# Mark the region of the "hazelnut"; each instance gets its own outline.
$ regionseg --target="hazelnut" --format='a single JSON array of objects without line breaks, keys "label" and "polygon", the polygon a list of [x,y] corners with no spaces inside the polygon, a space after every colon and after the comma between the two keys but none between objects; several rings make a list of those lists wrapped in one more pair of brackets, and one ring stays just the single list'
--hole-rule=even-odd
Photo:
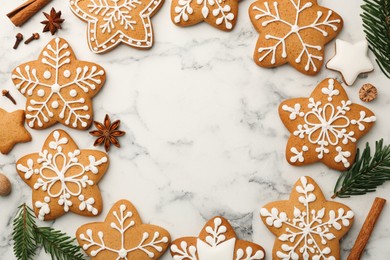
[{"label": "hazelnut", "polygon": [[0,173],[0,196],[6,196],[10,194],[12,189],[11,183],[7,177],[3,174]]}]

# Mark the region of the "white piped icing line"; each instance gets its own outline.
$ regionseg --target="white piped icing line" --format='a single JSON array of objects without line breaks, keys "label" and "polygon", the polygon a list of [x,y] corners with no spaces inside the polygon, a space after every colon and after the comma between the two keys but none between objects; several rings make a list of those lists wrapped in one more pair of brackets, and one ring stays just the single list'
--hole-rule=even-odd
[{"label": "white piped icing line", "polygon": [[[82,151],[76,149],[65,154],[63,151],[65,146],[69,144],[70,140],[66,137],[62,137],[60,131],[54,131],[52,136],[48,138],[52,139],[49,143],[49,150],[45,149],[38,154],[39,156],[35,161],[31,159],[27,159],[26,164],[17,162],[17,170],[21,173],[23,173],[26,180],[30,180],[34,175],[35,182],[32,189],[36,191],[41,191],[45,193],[44,201],[36,201],[35,206],[39,211],[38,218],[44,220],[45,215],[51,213],[51,205],[55,203],[62,206],[64,212],[68,212],[75,206],[81,211],[87,210],[94,215],[99,215],[98,211],[94,206],[96,199],[92,197],[86,198],[83,192],[95,183],[88,176],[89,172],[95,175],[99,173],[98,166],[107,163],[108,159],[104,156],[97,160],[95,156],[91,155],[88,157],[90,162],[86,165],[79,160]],[[73,205],[72,198],[76,197],[80,201],[79,205]]]},{"label": "white piped icing line", "polygon": [[[18,90],[27,97],[26,114],[26,118],[29,126],[33,128],[40,128],[45,127],[46,123],[53,120],[52,118],[57,117],[56,121],[73,128],[85,128],[91,123],[92,117],[92,108],[88,104],[89,96],[97,91],[103,83],[101,78],[105,73],[103,69],[87,62],[79,62],[80,67],[76,67],[74,71],[70,71],[67,67],[72,65],[76,58],[71,55],[71,50],[69,45],[64,39],[56,38],[49,43],[42,52],[43,57],[39,62],[53,71],[52,73],[47,70],[43,72],[37,71],[38,68],[28,63],[17,67],[12,75],[12,78]],[[38,98],[33,98],[37,94]],[[67,96],[70,92],[70,97]]]},{"label": "white piped icing line", "polygon": [[214,260],[218,259],[225,260],[257,260],[264,259],[265,255],[261,249],[256,251],[250,246],[246,246],[245,251],[241,248],[237,248],[236,245],[237,239],[234,237],[227,239],[225,234],[228,230],[226,226],[222,224],[222,219],[218,217],[215,217],[212,226],[206,226],[204,230],[208,233],[204,241],[198,238],[196,241],[196,246],[192,245],[189,246],[186,241],[181,241],[179,245],[173,244],[171,246],[171,252],[174,253],[173,258],[175,260]]},{"label": "white piped icing line", "polygon": [[[328,102],[317,101],[314,97],[309,97],[306,112],[302,112],[302,104],[296,103],[293,108],[286,105],[282,105],[282,110],[289,113],[289,120],[294,121],[300,119],[300,122],[292,133],[295,136],[308,141],[316,146],[315,149],[318,159],[323,159],[325,155],[330,153],[330,148],[335,149],[339,155],[334,157],[334,161],[338,163],[343,163],[344,167],[348,168],[350,164],[347,158],[351,157],[351,151],[341,151],[341,146],[356,142],[356,132],[349,130],[350,126],[357,125],[360,132],[365,131],[367,125],[377,121],[375,116],[367,116],[365,111],[361,110],[359,113],[359,118],[350,118],[351,107],[352,103],[350,100],[341,100],[339,105],[332,103],[333,99],[340,95],[340,90],[336,88],[334,79],[328,79],[327,87],[321,88],[321,93],[326,97]],[[298,162],[304,162],[304,153],[310,150],[305,146],[303,147],[292,147],[291,150],[292,155],[289,160],[293,163]]]},{"label": "white piped icing line", "polygon": [[279,35],[266,34],[265,38],[270,44],[266,47],[261,47],[257,50],[259,54],[258,62],[261,62],[268,57],[271,57],[271,64],[276,64],[278,48],[282,50],[281,57],[284,59],[288,57],[286,40],[290,37],[295,36],[299,39],[301,49],[299,55],[295,59],[295,63],[300,64],[304,57],[306,60],[305,71],[313,70],[316,73],[319,69],[314,62],[323,60],[323,56],[320,52],[323,48],[323,46],[311,44],[302,36],[301,32],[309,30],[320,32],[324,39],[329,36],[325,28],[329,28],[336,32],[340,28],[336,25],[341,23],[341,19],[331,19],[333,12],[329,9],[325,15],[322,11],[317,11],[317,16],[305,25],[302,25],[300,18],[306,9],[310,9],[316,6],[311,1],[301,4],[302,0],[288,0],[282,8],[294,10],[296,14],[295,21],[286,20],[281,14],[286,12],[279,12],[280,6],[278,1],[264,1],[264,6],[260,6],[256,1],[251,7],[255,14],[254,21],[262,20],[262,22],[253,23],[261,28],[264,28],[271,24],[277,23],[281,26],[287,26],[291,29],[283,36]]},{"label": "white piped icing line", "polygon": [[[100,53],[108,51],[116,47],[118,44],[123,43],[133,47],[147,49],[153,45],[153,32],[150,18],[159,7],[163,4],[163,0],[74,0],[70,0],[70,7],[74,14],[84,21],[88,22],[87,36],[90,49],[95,53]],[[98,35],[106,35],[106,39],[100,41]],[[84,3],[88,1],[88,5]]]},{"label": "white piped icing line", "polygon": [[263,218],[264,222],[268,227],[277,229],[284,232],[276,239],[282,242],[276,253],[277,258],[285,260],[296,259],[336,260],[336,256],[327,243],[341,238],[336,236],[338,231],[350,229],[350,224],[355,214],[350,210],[346,211],[341,207],[335,210],[328,210],[324,206],[318,210],[314,209],[317,202],[317,197],[315,193],[315,186],[305,177],[301,177],[300,182],[296,187],[295,192],[299,193],[298,201],[288,201],[289,204],[296,203],[292,215],[273,207],[271,209],[263,208],[260,210],[260,214]]},{"label": "white piped icing line", "polygon": [[[224,24],[225,29],[232,30],[233,26],[232,22],[235,16],[230,5],[226,4],[224,0],[179,0],[172,3],[173,4],[178,3],[174,7],[175,16],[172,20],[177,24],[188,21],[190,16],[197,14],[192,7],[196,5],[202,6],[201,11],[203,19],[207,18],[211,15],[216,18],[215,21],[215,25],[219,25]],[[205,21],[209,22],[208,20]]]},{"label": "white piped icing line", "polygon": [[[105,239],[105,233],[102,231],[98,231],[90,229],[87,229],[85,233],[80,234],[79,238],[83,243],[82,247],[85,251],[92,247],[94,249],[89,253],[93,258],[103,251],[110,251],[117,255],[112,259],[134,259],[128,256],[131,252],[138,251],[142,251],[149,259],[155,259],[155,255],[153,251],[162,252],[164,248],[160,245],[169,243],[169,238],[165,236],[161,236],[159,232],[148,233],[146,231],[142,233],[142,237],[138,238],[133,236],[129,239],[140,239],[137,246],[127,248],[125,242],[126,236],[126,232],[131,232],[135,227],[142,223],[137,223],[132,219],[135,213],[128,209],[124,203],[119,206],[119,213],[114,209],[113,214],[115,221],[110,223],[111,232],[118,233],[119,237],[120,245],[117,247],[112,246],[112,243],[108,243]],[[97,239],[93,232],[97,232]]]}]

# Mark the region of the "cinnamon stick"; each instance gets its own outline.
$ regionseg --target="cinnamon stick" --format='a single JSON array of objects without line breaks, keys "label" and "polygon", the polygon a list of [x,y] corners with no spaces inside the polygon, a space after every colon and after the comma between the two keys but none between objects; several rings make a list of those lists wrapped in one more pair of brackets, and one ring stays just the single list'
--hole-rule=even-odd
[{"label": "cinnamon stick", "polygon": [[45,6],[50,2],[53,0],[28,0],[28,1],[24,3],[9,13],[7,15],[14,25],[18,27],[22,25],[27,21],[41,9]]},{"label": "cinnamon stick", "polygon": [[381,213],[386,202],[386,199],[376,197],[370,211],[362,227],[353,247],[347,259],[348,260],[359,260],[368,241],[372,233],[376,223]]}]

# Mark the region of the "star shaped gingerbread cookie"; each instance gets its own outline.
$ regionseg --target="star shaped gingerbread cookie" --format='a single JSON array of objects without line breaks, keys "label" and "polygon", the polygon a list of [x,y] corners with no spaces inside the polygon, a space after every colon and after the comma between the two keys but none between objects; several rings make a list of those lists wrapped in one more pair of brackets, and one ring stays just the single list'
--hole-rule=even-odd
[{"label": "star shaped gingerbread cookie", "polygon": [[260,215],[262,220],[269,230],[277,237],[273,248],[272,259],[292,260],[297,259],[327,259],[340,260],[340,252],[339,241],[347,232],[351,228],[354,218],[354,214],[350,208],[340,203],[327,201],[317,184],[309,177],[302,177],[296,183],[288,200],[272,202],[264,206],[260,211]]},{"label": "star shaped gingerbread cookie", "polygon": [[316,75],[320,70],[324,61],[324,46],[338,35],[343,26],[343,20],[338,14],[331,10],[317,4],[317,0],[257,0],[249,7],[249,13],[252,23],[260,35],[256,45],[254,56],[254,60],[257,65],[264,67],[276,67],[288,63],[296,69],[301,72],[308,75]]},{"label": "star shaped gingerbread cookie", "polygon": [[18,160],[16,164],[18,173],[23,180],[31,187],[34,212],[40,220],[52,220],[61,216],[70,211],[80,215],[89,216],[95,216],[101,213],[102,207],[102,198],[97,184],[106,172],[109,162],[106,153],[95,150],[80,150],[76,144],[68,134],[62,130],[55,130],[47,138],[40,152],[27,155]]},{"label": "star shaped gingerbread cookie", "polygon": [[25,112],[22,110],[17,110],[12,112],[8,112],[0,107],[0,153],[4,154],[8,154],[13,148],[17,143],[21,143],[28,142],[32,140],[31,136],[24,126],[25,118]]},{"label": "star shaped gingerbread cookie", "polygon": [[281,103],[279,107],[279,114],[282,121],[291,134],[288,141],[286,151],[286,159],[290,164],[299,166],[321,161],[329,167],[338,170],[343,171],[349,168],[352,164],[355,158],[357,141],[372,128],[376,119],[373,112],[363,106],[351,102],[347,94],[339,82],[334,79],[328,78],[319,83],[312,93],[309,98],[296,98],[287,100]]},{"label": "star shaped gingerbread cookie", "polygon": [[76,16],[88,23],[87,30],[87,34],[88,44],[91,50],[95,53],[103,53],[111,50],[121,43],[140,49],[148,49],[152,47],[153,43],[153,31],[151,22],[151,18],[160,8],[165,0],[70,0],[70,7]]},{"label": "star shaped gingerbread cookie", "polygon": [[218,259],[229,260],[247,260],[245,259],[259,260],[265,258],[265,251],[261,246],[244,240],[238,240],[233,229],[227,220],[222,217],[215,217],[208,221],[200,233],[198,237],[186,237],[178,239],[172,242],[171,249],[171,254],[174,260],[214,260]]},{"label": "star shaped gingerbread cookie", "polygon": [[59,38],[55,38],[44,48],[39,57],[38,60],[25,63],[14,69],[12,73],[12,80],[19,91],[27,98],[26,109],[26,117],[28,125],[32,128],[37,129],[43,129],[51,126],[58,122],[66,126],[83,130],[89,128],[92,123],[93,117],[92,97],[96,95],[102,87],[106,78],[104,69],[98,65],[93,63],[77,60],[73,51],[66,40]]}]

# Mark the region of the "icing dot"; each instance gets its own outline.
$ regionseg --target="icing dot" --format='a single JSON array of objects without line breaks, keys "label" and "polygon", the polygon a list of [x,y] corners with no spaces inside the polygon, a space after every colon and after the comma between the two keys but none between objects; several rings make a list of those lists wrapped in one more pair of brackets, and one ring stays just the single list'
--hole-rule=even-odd
[{"label": "icing dot", "polygon": [[45,95],[45,91],[43,89],[39,89],[37,93],[39,97],[43,97]]},{"label": "icing dot", "polygon": [[52,108],[57,109],[59,107],[59,103],[57,101],[53,101],[51,105]]},{"label": "icing dot", "polygon": [[122,35],[120,35],[119,38],[122,39],[125,37]]},{"label": "icing dot", "polygon": [[63,74],[65,78],[69,78],[71,76],[71,72],[69,70],[65,70]]},{"label": "icing dot", "polygon": [[70,96],[72,97],[76,97],[77,93],[77,91],[73,89],[71,90],[70,91]]},{"label": "icing dot", "polygon": [[44,78],[46,79],[50,79],[51,78],[51,74],[50,71],[46,70],[43,75]]},{"label": "icing dot", "polygon": [[51,88],[52,92],[54,93],[58,93],[60,90],[60,85],[56,83],[57,84],[52,85]]},{"label": "icing dot", "polygon": [[113,39],[112,38],[111,43],[115,43],[115,39]]},{"label": "icing dot", "polygon": [[127,251],[124,249],[122,249],[118,251],[118,253],[119,257],[124,258],[127,256]]}]

